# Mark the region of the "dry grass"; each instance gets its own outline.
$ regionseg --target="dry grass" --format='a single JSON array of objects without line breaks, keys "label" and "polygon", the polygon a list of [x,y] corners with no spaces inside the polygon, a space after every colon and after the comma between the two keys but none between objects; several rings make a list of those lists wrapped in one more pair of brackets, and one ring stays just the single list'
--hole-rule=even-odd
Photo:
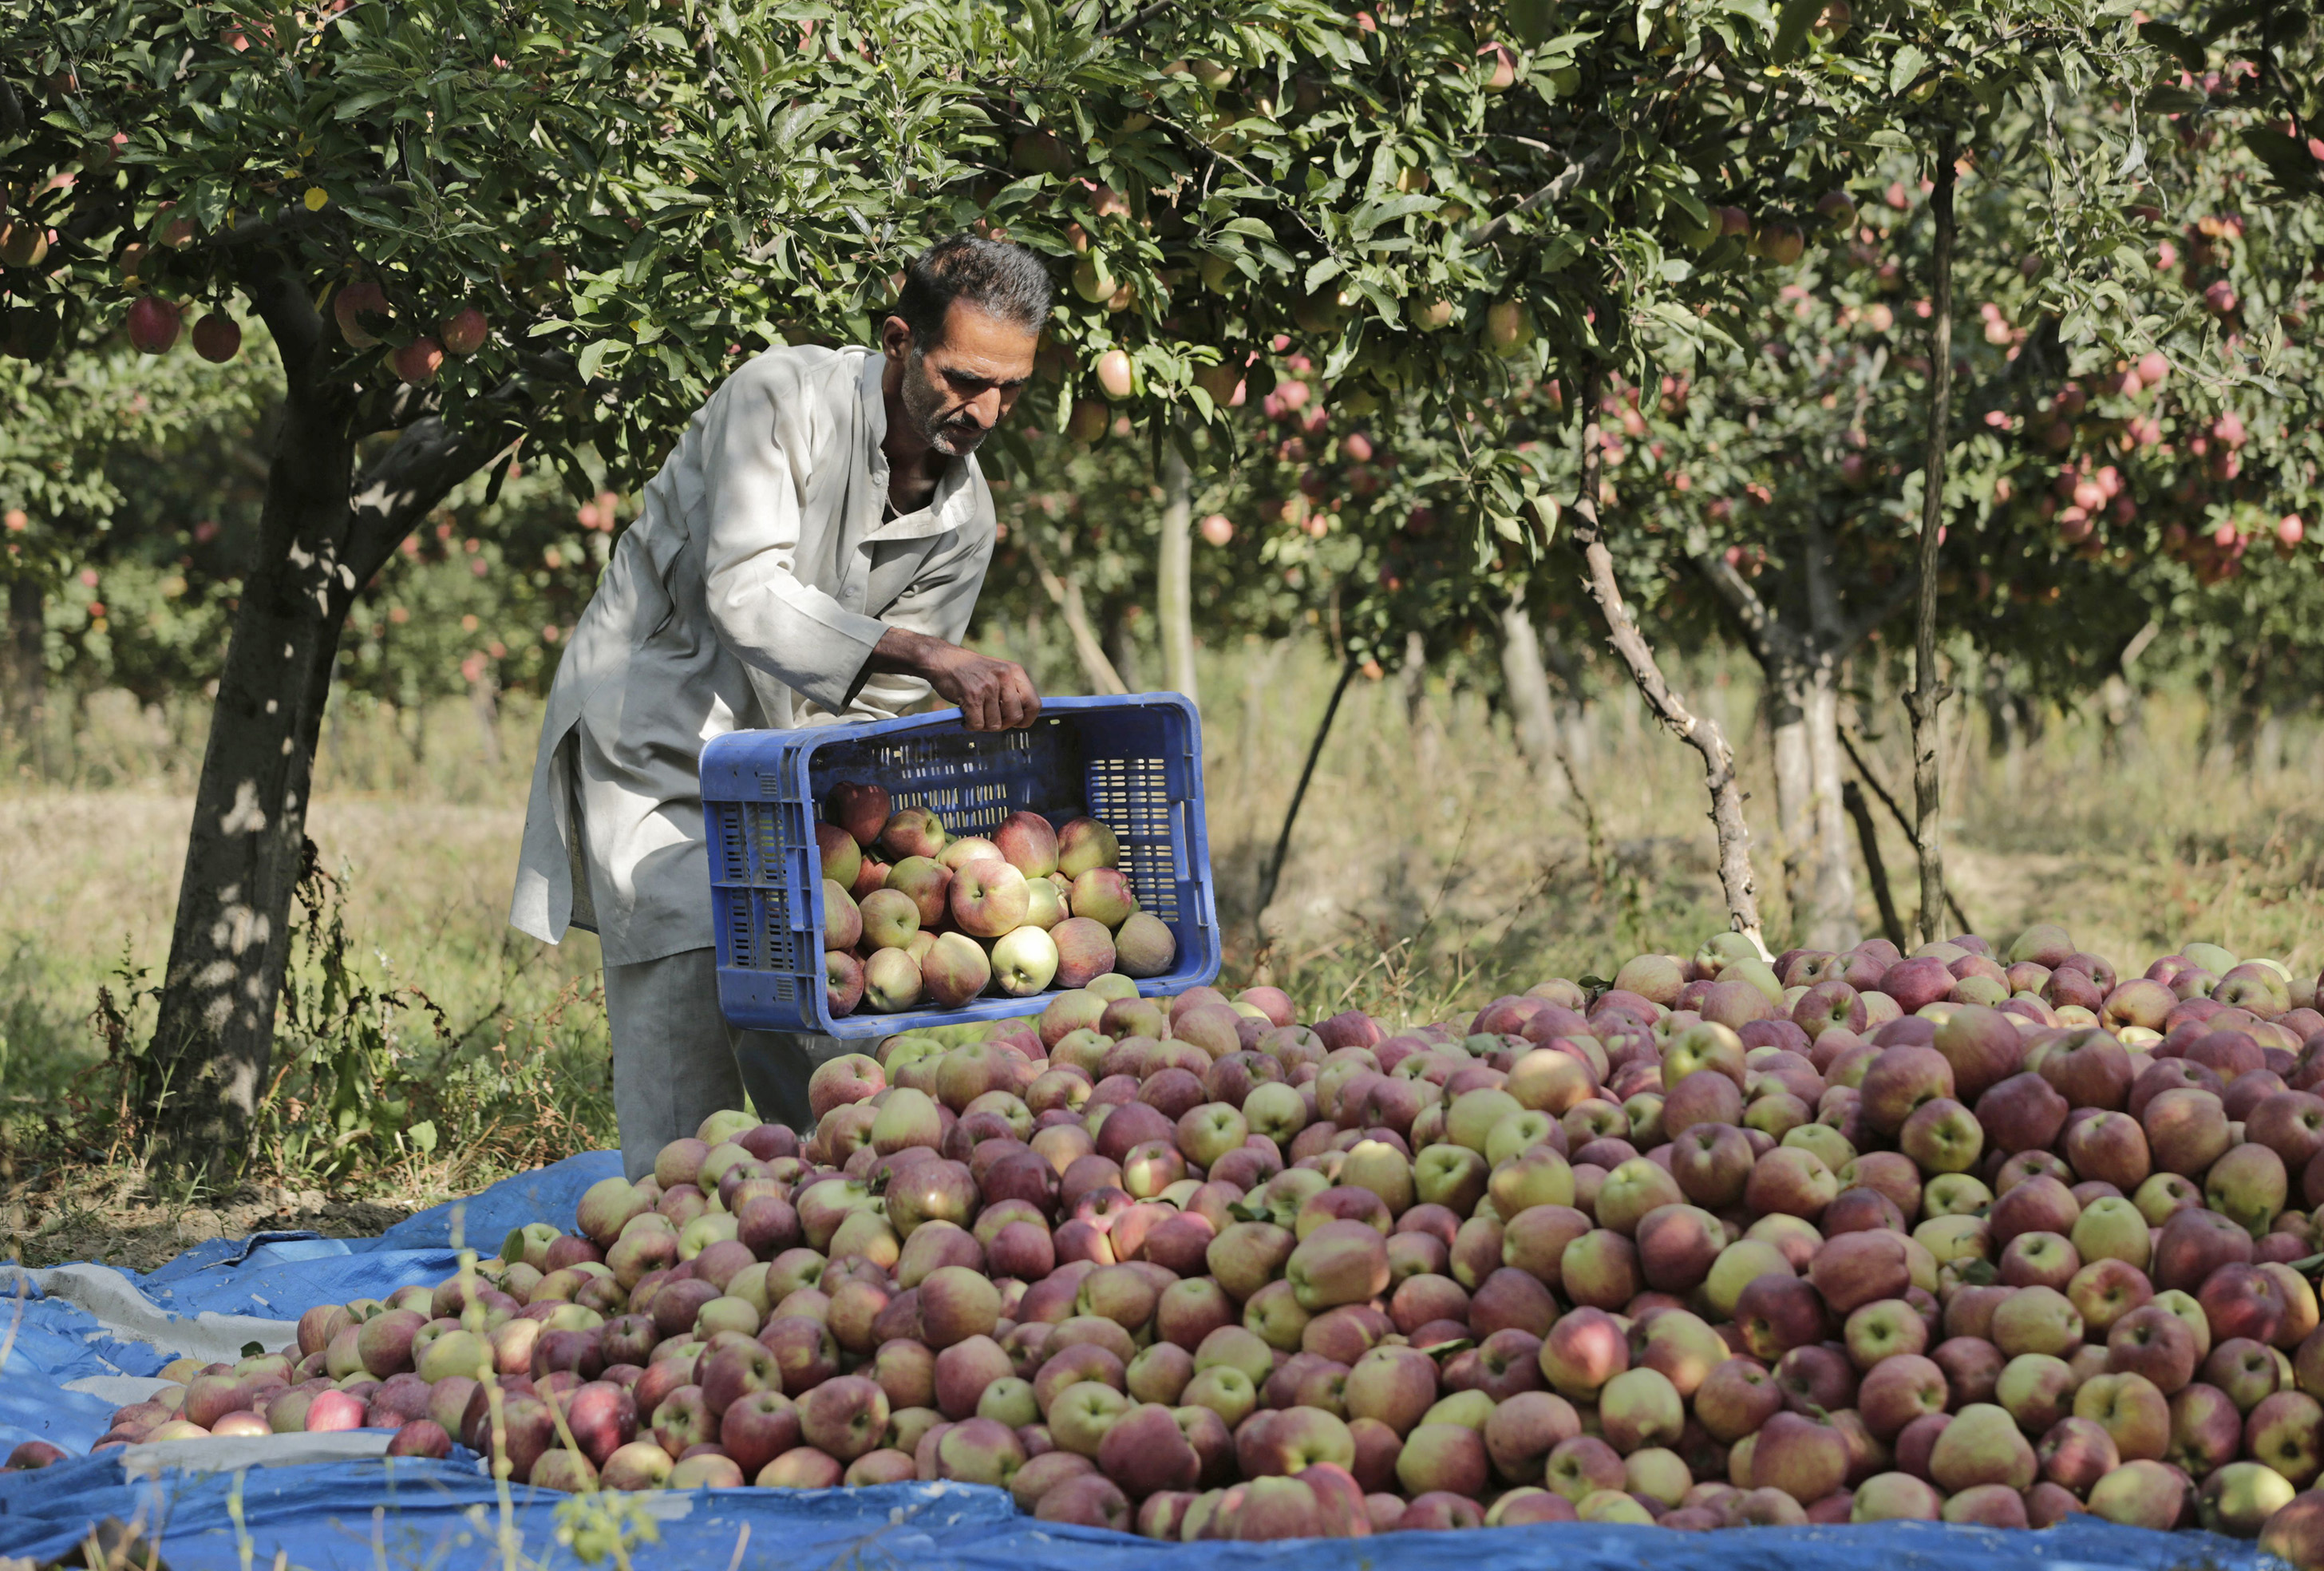
[{"label": "dry grass", "polygon": [[[1250,902],[1333,673],[1313,656],[1287,662],[1287,675],[1253,711],[1223,670],[1207,742],[1213,851],[1233,971],[1271,936],[1276,966],[1310,1004],[1394,997],[1418,1018],[1556,975],[1606,974],[1640,949],[1688,951],[1724,922],[1695,755],[1642,722],[1632,693],[1618,688],[1591,712],[1592,754],[1576,772],[1585,799],[1528,768],[1500,722],[1473,696],[1434,692],[1416,726],[1394,680],[1353,686],[1321,762],[1264,934],[1252,924]],[[2291,765],[2255,771],[2204,746],[2201,704],[2165,694],[2109,760],[2099,724],[2079,715],[2052,716],[2043,740],[2011,763],[1988,753],[1983,714],[1958,704],[1948,707],[1948,860],[1958,898],[1981,932],[2004,938],[2036,920],[2063,920],[2085,947],[2137,966],[2199,938],[2311,971],[2324,966],[2324,810],[2313,785],[2324,773],[2324,739],[2310,730],[2290,737]],[[1788,929],[1765,731],[1756,725],[1757,688],[1745,670],[1708,665],[1685,688],[1738,744],[1756,835],[1755,859],[1771,943]],[[1882,848],[1908,927],[1916,904],[1909,842],[1883,815]],[[1873,745],[1876,765],[1892,781],[1909,780],[1901,735]],[[1867,933],[1877,933],[1877,910],[1859,864],[1858,915]],[[1607,855],[1593,865],[1586,829],[1594,815]]]},{"label": "dry grass", "polygon": [[[1645,724],[1626,688],[1592,707],[1577,799],[1560,772],[1537,776],[1478,696],[1434,686],[1415,720],[1396,681],[1354,683],[1322,759],[1274,901],[1261,924],[1250,908],[1334,672],[1319,649],[1212,651],[1203,665],[1211,837],[1231,981],[1249,980],[1257,964],[1318,1014],[1357,1003],[1399,1020],[1433,1019],[1551,975],[1607,975],[1637,950],[1689,950],[1723,922],[1693,755]],[[74,1176],[0,1171],[0,1232],[36,1259],[107,1256],[149,1264],[190,1238],[276,1224],[371,1232],[397,1212],[473,1187],[529,1155],[520,1126],[547,1110],[577,1139],[607,1139],[603,1022],[588,993],[597,953],[586,934],[551,950],[507,929],[504,916],[531,756],[533,712],[511,705],[492,760],[465,705],[430,716],[418,753],[411,719],[352,707],[329,727],[310,833],[345,886],[353,958],[374,986],[418,988],[444,1011],[466,1064],[502,1056],[470,1136],[332,1178],[274,1171],[228,1195],[154,1195],[126,1168],[82,1157]],[[2254,772],[2205,749],[2200,703],[2163,696],[2113,758],[2095,721],[2065,714],[2011,767],[1988,754],[1979,712],[1956,704],[1948,714],[1969,729],[1948,747],[1950,862],[1961,901],[1982,931],[2004,937],[2034,919],[2064,919],[2084,947],[2135,964],[2199,938],[2311,970],[2324,964],[2324,827],[2312,787],[2324,770],[2312,733],[2291,738],[2292,767]],[[20,784],[0,805],[0,1151],[31,1145],[101,1049],[88,1021],[98,988],[158,967],[164,957],[196,756],[123,704],[91,705],[70,781]],[[1742,752],[1771,940],[1787,928],[1756,686],[1747,667],[1704,663],[1688,671],[1687,694],[1724,724]],[[1891,870],[1910,871],[1904,838],[1889,825],[1883,840]],[[1042,674],[1061,691],[1070,667],[1052,652]],[[1901,740],[1886,738],[1884,767],[1904,779]],[[1896,896],[1909,922],[1914,892],[1900,876]],[[1859,917],[1877,930],[1868,890]]]}]

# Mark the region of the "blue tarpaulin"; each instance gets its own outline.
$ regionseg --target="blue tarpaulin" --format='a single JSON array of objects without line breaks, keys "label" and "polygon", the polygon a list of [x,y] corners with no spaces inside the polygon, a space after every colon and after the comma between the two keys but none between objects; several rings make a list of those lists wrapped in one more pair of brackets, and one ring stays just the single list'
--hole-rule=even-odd
[{"label": "blue tarpaulin", "polygon": [[0,1272],[0,1290],[19,1302],[0,1312],[0,1341],[12,1321],[16,1334],[0,1373],[0,1452],[25,1439],[45,1439],[74,1453],[85,1452],[103,1434],[111,1412],[131,1398],[103,1382],[117,1377],[149,1377],[180,1353],[231,1360],[249,1340],[274,1348],[290,1345],[296,1318],[312,1307],[384,1295],[408,1282],[435,1282],[456,1271],[455,1235],[491,1254],[512,1227],[544,1219],[569,1230],[580,1196],[592,1183],[622,1171],[618,1152],[591,1152],[503,1181],[480,1195],[417,1214],[376,1238],[344,1240],[301,1233],[262,1233],[239,1241],[208,1240],[146,1275],[85,1266],[48,1272]]},{"label": "blue tarpaulin", "polygon": [[[243,1571],[281,1565],[315,1571],[521,1566],[528,1571],[607,1563],[615,1536],[632,1564],[702,1571],[762,1566],[954,1566],[993,1571],[1157,1571],[1165,1566],[1250,1571],[1296,1563],[1302,1571],[1983,1571],[2003,1565],[2150,1571],[2260,1566],[2252,1545],[2201,1533],[2148,1533],[2079,1517],[2039,1534],[1916,1523],[1683,1533],[1656,1528],[1576,1524],[1270,1544],[1179,1546],[1035,1521],[1018,1513],[1005,1492],[950,1483],[811,1492],[725,1490],[608,1498],[609,1504],[519,1487],[503,1494],[463,1453],[443,1463],[370,1456],[195,1474],[170,1466],[143,1477],[136,1457],[115,1453],[0,1477],[0,1556],[43,1563],[70,1551],[106,1518],[134,1525],[157,1541],[172,1571]],[[513,1226],[541,1219],[569,1229],[580,1192],[620,1168],[613,1153],[589,1153],[413,1217],[376,1239],[341,1241],[281,1234],[206,1243],[146,1276],[82,1267],[17,1274],[7,1285],[16,1332],[0,1374],[0,1446],[35,1437],[85,1452],[134,1384],[178,1353],[226,1345],[272,1324],[274,1346],[303,1310],[450,1274],[454,1229],[488,1251]]]}]

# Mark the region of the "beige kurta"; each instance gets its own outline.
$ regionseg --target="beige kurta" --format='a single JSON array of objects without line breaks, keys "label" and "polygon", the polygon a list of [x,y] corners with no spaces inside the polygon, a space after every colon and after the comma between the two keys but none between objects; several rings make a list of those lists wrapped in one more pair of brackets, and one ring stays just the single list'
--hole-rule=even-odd
[{"label": "beige kurta", "polygon": [[[990,561],[996,528],[991,494],[973,458],[953,464],[926,509],[882,522],[888,484],[881,356],[861,348],[782,347],[761,355],[738,370],[705,404],[653,482],[568,641],[548,701],[511,915],[514,927],[552,944],[576,920],[596,927],[608,965],[633,964],[714,943],[697,770],[703,744],[725,732],[892,716],[927,695],[920,679],[862,675],[867,659],[888,625],[958,642],[964,636]],[[576,892],[576,861],[586,866],[586,886]],[[570,821],[577,799],[586,834]]]}]

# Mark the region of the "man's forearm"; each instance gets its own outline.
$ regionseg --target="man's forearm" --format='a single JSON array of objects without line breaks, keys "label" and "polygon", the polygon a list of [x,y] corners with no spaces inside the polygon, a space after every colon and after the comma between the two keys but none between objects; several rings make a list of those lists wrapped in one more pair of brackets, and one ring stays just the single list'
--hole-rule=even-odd
[{"label": "man's forearm", "polygon": [[954,648],[934,637],[891,625],[886,628],[864,666],[867,675],[907,675],[932,680],[934,664],[941,652]]},{"label": "man's forearm", "polygon": [[966,724],[975,730],[1014,729],[1028,725],[1039,711],[1039,698],[1026,672],[1014,662],[991,659],[932,636],[890,626],[881,636],[863,667],[867,674],[900,674],[926,679],[939,696],[960,707]]}]

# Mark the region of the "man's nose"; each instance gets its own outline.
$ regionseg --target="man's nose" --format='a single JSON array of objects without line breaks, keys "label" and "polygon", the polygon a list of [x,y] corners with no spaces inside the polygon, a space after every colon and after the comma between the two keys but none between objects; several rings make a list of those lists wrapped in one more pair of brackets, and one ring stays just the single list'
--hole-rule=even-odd
[{"label": "man's nose", "polygon": [[994,388],[981,393],[964,406],[964,413],[973,420],[981,429],[990,430],[996,425],[1002,413],[1003,401],[1001,390]]}]

